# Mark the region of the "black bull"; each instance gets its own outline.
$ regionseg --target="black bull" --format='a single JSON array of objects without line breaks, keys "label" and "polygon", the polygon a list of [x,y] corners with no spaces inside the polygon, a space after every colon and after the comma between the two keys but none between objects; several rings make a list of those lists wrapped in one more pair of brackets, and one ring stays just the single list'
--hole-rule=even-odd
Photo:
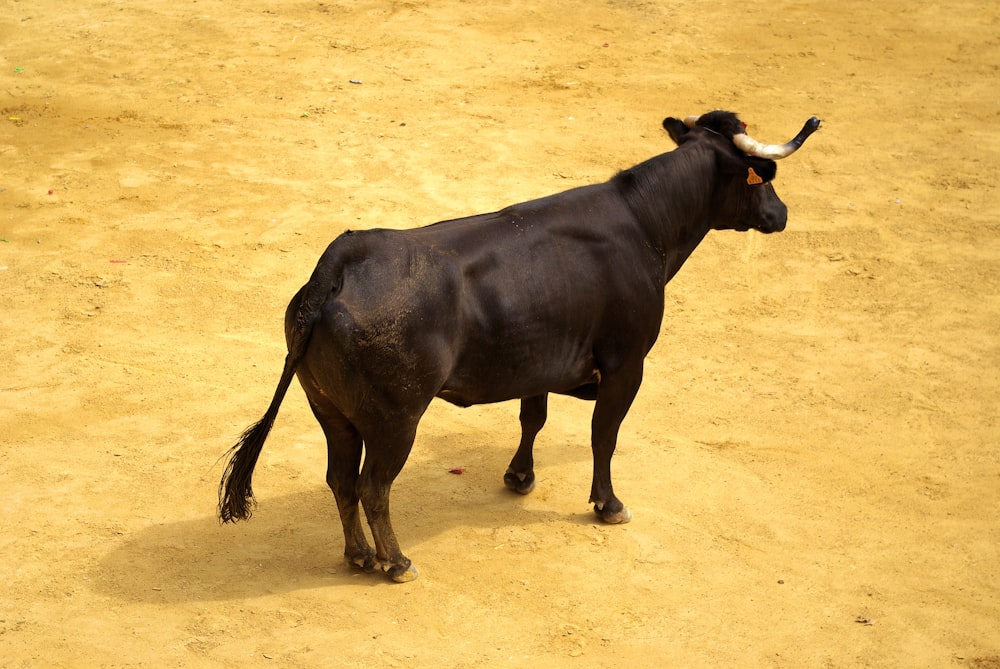
[{"label": "black bull", "polygon": [[[251,473],[293,376],[297,375],[328,443],[327,481],[335,496],[345,533],[345,556],[352,564],[370,571],[380,566],[396,581],[410,581],[418,573],[401,551],[390,522],[389,493],[411,450],[419,420],[435,396],[461,406],[521,399],[522,438],[503,480],[508,488],[523,494],[534,488],[532,443],[546,419],[548,393],[555,392],[595,401],[592,423],[593,476],[590,499],[597,514],[608,523],[628,522],[632,515],[613,492],[610,465],[620,426],[640,386],[644,359],[660,332],[666,284],[711,229],[757,230],[767,233],[784,230],[788,212],[770,184],[777,167],[771,159],[793,152],[820,124],[814,117],[791,142],[749,155],[735,146],[765,146],[748,139],[736,115],[716,111],[696,119],[667,119],[662,123],[679,148],[622,171],[605,183],[582,187],[487,214],[446,221],[409,231],[377,230],[344,233],[327,248],[307,284],[291,299],[285,322],[288,353],[278,386],[265,416],[245,432],[234,448],[220,484],[220,518],[226,522],[249,518],[252,505]],[[363,506],[376,547],[372,550],[362,528],[358,502]]]}]

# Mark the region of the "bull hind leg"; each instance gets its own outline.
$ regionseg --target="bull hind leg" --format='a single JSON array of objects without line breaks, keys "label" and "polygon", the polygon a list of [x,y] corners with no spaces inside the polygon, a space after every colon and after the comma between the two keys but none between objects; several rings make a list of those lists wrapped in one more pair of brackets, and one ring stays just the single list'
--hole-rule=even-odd
[{"label": "bull hind leg", "polygon": [[343,527],[345,539],[345,559],[354,566],[370,572],[376,568],[375,552],[369,544],[362,528],[357,485],[361,463],[363,446],[361,437],[354,425],[338,410],[330,406],[319,406],[310,401],[310,405],[326,436],[328,455],[326,481],[334,495]]},{"label": "bull hind leg", "polygon": [[538,433],[544,425],[547,417],[547,394],[535,396],[521,399],[520,422],[522,430],[521,439],[517,450],[504,476],[504,483],[507,488],[522,495],[530,493],[535,488],[535,475],[533,471],[533,444]]},{"label": "bull hind leg", "polygon": [[364,434],[365,456],[357,488],[376,546],[376,561],[392,580],[399,582],[408,582],[417,578],[418,572],[411,562],[402,552],[391,524],[389,498],[392,484],[404,465],[412,447],[416,432],[417,419],[411,423],[394,427],[383,421],[377,430],[369,430]]}]

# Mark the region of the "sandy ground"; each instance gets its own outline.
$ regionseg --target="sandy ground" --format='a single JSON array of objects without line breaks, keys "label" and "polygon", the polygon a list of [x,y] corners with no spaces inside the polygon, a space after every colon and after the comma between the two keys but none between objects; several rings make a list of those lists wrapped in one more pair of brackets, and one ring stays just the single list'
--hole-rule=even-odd
[{"label": "sandy ground", "polygon": [[[1000,12],[990,3],[772,2],[768,3],[540,2],[296,2],[0,1],[0,584],[0,666],[7,667],[825,667],[1000,667],[1000,392],[1000,132]],[[782,163],[776,185],[792,214],[783,235],[712,233],[668,288],[662,337],[648,360],[645,385],[622,431],[615,463],[616,490],[636,515],[628,526],[599,526],[589,508],[589,403],[556,397],[537,447],[539,488],[525,499],[508,493],[500,481],[518,435],[516,403],[466,409],[433,404],[393,495],[397,533],[422,577],[402,587],[347,568],[331,495],[325,486],[323,439],[296,384],[288,398],[254,477],[260,505],[251,523],[221,527],[215,516],[218,458],[266,407],[282,366],[282,312],[328,242],[345,228],[416,226],[590,183],[672,147],[660,120],[718,108],[737,110],[760,140],[785,141],[814,113],[825,123],[800,152]]]}]

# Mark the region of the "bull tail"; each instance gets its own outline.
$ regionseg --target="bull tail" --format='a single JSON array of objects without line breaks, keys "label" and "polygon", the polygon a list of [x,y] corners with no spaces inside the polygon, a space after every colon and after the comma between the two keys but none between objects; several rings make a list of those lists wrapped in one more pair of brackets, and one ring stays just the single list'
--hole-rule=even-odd
[{"label": "bull tail", "polygon": [[286,357],[283,370],[271,402],[263,417],[244,431],[237,442],[223,457],[230,456],[219,485],[219,518],[224,523],[249,519],[255,502],[252,489],[252,474],[262,449],[299,364],[306,352],[313,329],[320,317],[323,304],[330,294],[339,291],[340,263],[333,262],[334,248],[332,243],[321,259],[315,271],[303,290],[289,333],[289,351]]},{"label": "bull tail", "polygon": [[244,431],[236,444],[226,453],[230,458],[223,473],[219,487],[219,517],[223,523],[245,520],[250,517],[255,503],[252,488],[252,474],[266,439],[272,427],[282,401],[290,385],[297,363],[290,352],[286,357],[285,366],[271,403],[263,417]]}]

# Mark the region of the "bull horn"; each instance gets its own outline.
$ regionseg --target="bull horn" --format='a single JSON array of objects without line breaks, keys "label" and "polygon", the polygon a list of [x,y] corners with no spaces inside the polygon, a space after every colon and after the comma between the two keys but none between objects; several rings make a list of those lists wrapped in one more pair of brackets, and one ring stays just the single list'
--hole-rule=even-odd
[{"label": "bull horn", "polygon": [[690,128],[694,128],[697,122],[700,117],[695,115],[696,116],[688,116],[683,119],[683,123],[686,127]]},{"label": "bull horn", "polygon": [[744,133],[733,135],[732,140],[736,147],[750,155],[767,159],[776,160],[787,157],[799,149],[806,139],[820,127],[820,120],[814,116],[807,121],[800,132],[790,141],[782,145],[766,145],[761,143]]}]

